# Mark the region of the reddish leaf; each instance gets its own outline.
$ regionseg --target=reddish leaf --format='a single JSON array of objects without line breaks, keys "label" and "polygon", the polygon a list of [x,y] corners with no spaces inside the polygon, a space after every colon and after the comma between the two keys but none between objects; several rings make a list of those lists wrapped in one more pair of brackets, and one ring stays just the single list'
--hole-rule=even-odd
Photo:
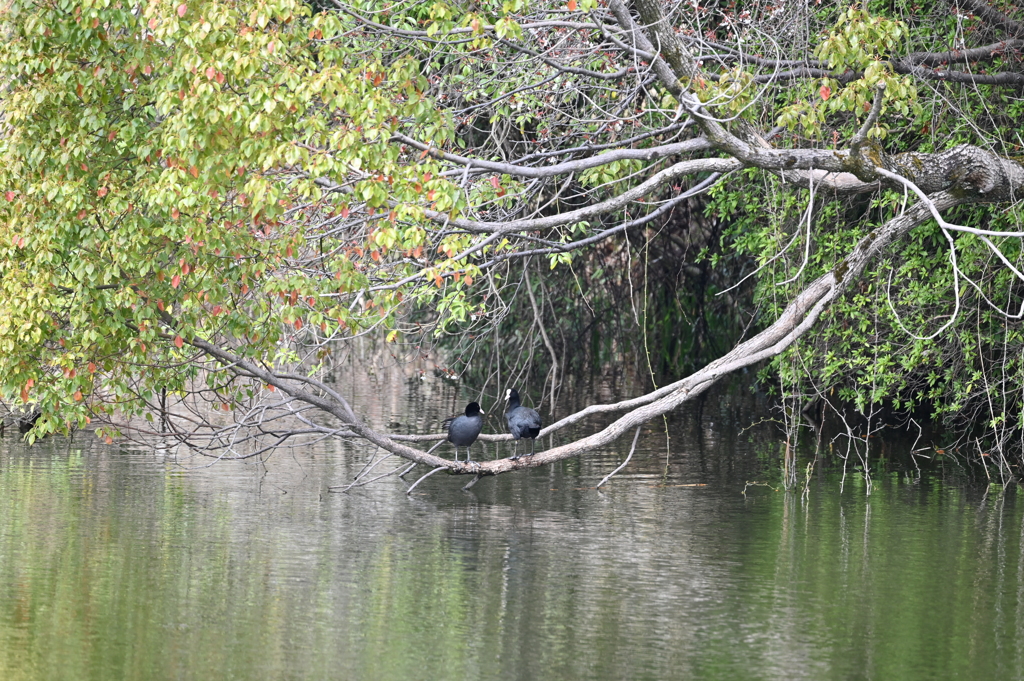
[{"label": "reddish leaf", "polygon": [[173,342],[175,346],[180,350],[183,346],[184,342],[181,336],[180,335],[176,335]]},{"label": "reddish leaf", "polygon": [[577,8],[577,4],[576,0],[569,0],[567,6],[570,11],[575,11]]},{"label": "reddish leaf", "polygon": [[15,199],[15,192],[11,191],[7,191],[6,193],[5,191],[5,197],[9,202],[13,202]]},{"label": "reddish leaf", "polygon": [[103,197],[108,193],[109,189],[106,187],[100,187],[97,192],[98,196],[102,198]]},{"label": "reddish leaf", "polygon": [[177,8],[177,13],[179,17],[184,17],[187,11],[187,7],[186,3],[181,3]]},{"label": "reddish leaf", "polygon": [[216,69],[210,65],[205,72],[208,79],[213,80],[216,76]]},{"label": "reddish leaf", "polygon": [[497,176],[492,176],[489,181],[492,186],[496,190],[500,188],[500,182]]},{"label": "reddish leaf", "polygon": [[294,323],[294,328],[297,330],[301,330],[301,329],[303,325],[301,319],[297,319]]},{"label": "reddish leaf", "polygon": [[820,96],[824,100],[828,100],[831,95],[831,88],[826,85],[822,85],[819,91]]},{"label": "reddish leaf", "polygon": [[191,173],[193,177],[198,178],[198,174],[199,174],[198,168],[194,165],[189,169],[190,175]]},{"label": "reddish leaf", "polygon": [[96,367],[95,363],[89,361],[88,366],[88,372],[93,375],[96,371]]},{"label": "reddish leaf", "polygon": [[172,219],[178,220],[177,219],[179,218],[180,214],[179,210],[177,208],[173,208],[171,213]]},{"label": "reddish leaf", "polygon": [[223,310],[223,309],[220,305],[216,305],[211,311],[211,313],[215,316],[219,315]]},{"label": "reddish leaf", "polygon": [[82,391],[78,390],[74,393],[73,397],[75,401],[81,401],[83,398]]},{"label": "reddish leaf", "polygon": [[83,209],[76,216],[78,220],[84,220],[87,216],[87,211]]},{"label": "reddish leaf", "polygon": [[[149,20],[148,25],[148,26],[150,30],[154,30],[156,29],[158,25],[158,21],[156,17],[154,17]],[[147,75],[149,75],[148,73],[147,71]]]},{"label": "reddish leaf", "polygon": [[180,275],[176,274],[172,277],[171,283],[172,287],[173,288],[177,289],[180,284],[180,279],[181,281]]},{"label": "reddish leaf", "polygon": [[343,219],[347,219],[349,215],[349,209],[347,206],[343,207],[341,211],[341,215]]}]

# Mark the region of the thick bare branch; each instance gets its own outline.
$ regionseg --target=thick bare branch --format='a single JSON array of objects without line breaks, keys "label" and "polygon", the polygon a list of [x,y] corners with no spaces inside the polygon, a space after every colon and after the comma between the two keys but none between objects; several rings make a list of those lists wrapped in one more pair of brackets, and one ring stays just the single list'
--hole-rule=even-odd
[{"label": "thick bare branch", "polygon": [[964,8],[979,16],[989,25],[1000,29],[1012,36],[1024,36],[1024,23],[1013,19],[992,7],[984,0],[955,0],[951,4]]},{"label": "thick bare branch", "polygon": [[[602,154],[552,165],[535,167],[477,159],[441,151],[397,132],[392,139],[427,152],[430,156],[469,168],[471,172],[488,171],[511,175],[515,177],[534,178],[552,177],[585,170],[621,160],[632,159],[651,162],[663,158],[676,155],[693,153],[710,149],[712,145],[706,140],[699,138],[676,143],[641,149],[623,148],[615,149]],[[459,176],[465,171],[461,169],[446,172],[445,176]]]}]

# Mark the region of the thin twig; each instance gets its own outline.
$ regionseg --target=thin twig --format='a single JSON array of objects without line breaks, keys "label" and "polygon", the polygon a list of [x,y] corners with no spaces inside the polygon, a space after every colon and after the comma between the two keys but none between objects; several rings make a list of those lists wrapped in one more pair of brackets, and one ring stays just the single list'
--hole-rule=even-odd
[{"label": "thin twig", "polygon": [[862,126],[854,136],[851,141],[851,153],[856,157],[861,156],[861,151],[863,144],[867,141],[869,132],[875,125],[879,116],[886,86],[884,82],[881,82],[876,85],[876,89],[872,106],[868,116]]},{"label": "thin twig", "polygon": [[627,465],[635,449],[642,426],[643,425],[637,427],[637,428],[631,448],[627,457],[620,465],[599,482],[596,488],[599,488],[620,470]]},{"label": "thin twig", "polygon": [[414,462],[408,466],[398,477],[404,480],[405,475],[406,475],[419,463],[415,462]]},{"label": "thin twig", "polygon": [[[360,480],[367,475],[378,465],[389,458],[394,455],[390,453],[380,459],[370,467],[363,473],[356,477],[353,482],[343,488],[341,492],[345,492],[355,486],[361,486],[367,483],[360,483]],[[371,482],[391,474],[399,469],[394,469],[396,470],[371,479],[370,482]],[[329,486],[328,489],[331,490],[336,489],[343,486],[340,485],[336,486]]]},{"label": "thin twig", "polygon": [[552,361],[552,366],[550,372],[552,379],[550,396],[551,402],[549,408],[552,418],[554,418],[555,404],[554,405],[556,387],[559,379],[558,372],[558,357],[547,333],[542,316],[538,308],[532,289],[532,285],[529,276],[530,263],[528,262],[524,267],[524,271],[525,286],[535,319],[539,329],[543,342],[551,357]]},{"label": "thin twig", "polygon": [[[347,493],[347,491],[353,487],[366,486],[380,479],[393,475],[399,471],[402,467],[399,467],[386,472],[365,481],[355,481],[340,491],[343,493]],[[329,488],[329,492],[335,488]]]},{"label": "thin twig", "polygon": [[432,475],[437,472],[447,468],[442,466],[434,469],[424,475],[414,483],[410,487],[407,491],[407,496],[411,495],[412,491],[424,480]]},{"label": "thin twig", "polygon": [[[363,474],[367,472],[367,469],[373,469],[371,467],[377,465],[374,463],[377,451],[380,449],[378,445],[371,456],[361,469],[353,479],[357,480],[363,476]],[[376,462],[378,463],[388,457],[383,458]]]}]

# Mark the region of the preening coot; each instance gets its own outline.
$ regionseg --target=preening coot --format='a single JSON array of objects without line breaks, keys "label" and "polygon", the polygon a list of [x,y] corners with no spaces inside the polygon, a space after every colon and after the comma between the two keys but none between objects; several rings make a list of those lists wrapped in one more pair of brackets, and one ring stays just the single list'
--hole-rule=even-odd
[{"label": "preening coot", "polygon": [[535,439],[539,434],[542,427],[541,418],[537,411],[520,405],[519,392],[514,388],[508,390],[505,398],[508,404],[505,416],[508,427],[516,442],[514,455],[510,459],[515,460],[521,457],[518,453],[518,442],[521,438],[526,437],[531,439],[531,457],[534,453]]}]

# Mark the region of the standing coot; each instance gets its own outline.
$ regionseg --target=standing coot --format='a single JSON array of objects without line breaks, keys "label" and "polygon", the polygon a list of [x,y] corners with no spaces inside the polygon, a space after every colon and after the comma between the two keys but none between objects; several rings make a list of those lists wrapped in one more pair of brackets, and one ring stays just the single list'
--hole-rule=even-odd
[{"label": "standing coot", "polygon": [[471,462],[469,451],[469,446],[476,440],[482,429],[484,413],[477,402],[472,402],[467,405],[465,414],[445,420],[448,425],[448,433],[447,440],[456,446],[455,461],[458,461],[458,447],[467,447],[467,462]]},{"label": "standing coot", "polygon": [[531,439],[531,457],[534,453],[535,439],[539,434],[542,426],[541,418],[537,411],[520,405],[519,392],[514,388],[508,390],[505,398],[508,404],[505,416],[508,427],[516,442],[515,447],[515,452],[511,459],[516,460],[521,457],[518,453],[518,442],[520,438],[527,437]]}]

